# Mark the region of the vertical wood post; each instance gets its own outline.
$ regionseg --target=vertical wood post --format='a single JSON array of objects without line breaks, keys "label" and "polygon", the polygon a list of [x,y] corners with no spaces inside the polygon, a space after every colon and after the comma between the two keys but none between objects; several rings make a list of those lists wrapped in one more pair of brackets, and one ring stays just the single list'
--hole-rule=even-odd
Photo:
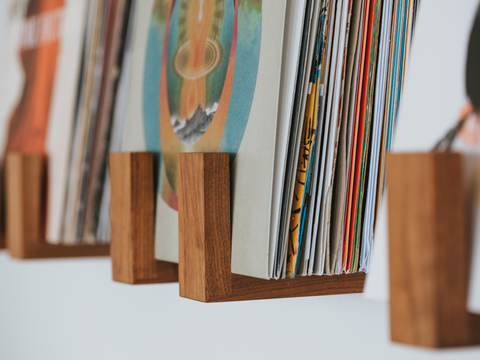
[{"label": "vertical wood post", "polygon": [[403,343],[433,347],[444,347],[480,344],[480,316],[469,314],[466,308],[470,253],[466,195],[463,173],[462,155],[453,153],[427,153],[423,154],[391,154],[388,158],[388,199],[390,278],[390,302],[391,336],[393,341]]},{"label": "vertical wood post", "polygon": [[214,298],[228,295],[232,290],[230,260],[230,183],[229,160],[228,153],[179,153],[178,158],[179,249],[179,272],[180,296],[207,302]]},{"label": "vertical wood post", "polygon": [[5,192],[4,169],[4,164],[0,163],[0,249],[4,249],[6,245],[5,242],[6,235],[5,216]]},{"label": "vertical wood post", "polygon": [[177,264],[159,261],[155,260],[155,205],[156,197],[153,168],[153,154],[148,152],[126,153],[111,153],[109,159],[111,186],[111,202],[110,207],[112,236],[111,243],[112,272],[113,280],[131,284],[161,283],[178,281],[178,268]]},{"label": "vertical wood post", "polygon": [[44,171],[46,165],[44,156],[38,155],[25,155],[18,153],[12,153],[7,155],[6,162],[6,196],[7,210],[6,214],[7,224],[7,245],[11,256],[24,259],[27,255],[29,245],[34,245],[40,242],[44,241],[44,221],[43,196],[45,192]]}]

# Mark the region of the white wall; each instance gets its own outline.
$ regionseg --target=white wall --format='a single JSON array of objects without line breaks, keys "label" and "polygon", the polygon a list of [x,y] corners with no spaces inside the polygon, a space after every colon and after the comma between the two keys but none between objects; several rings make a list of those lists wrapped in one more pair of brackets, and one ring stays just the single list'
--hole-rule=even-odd
[{"label": "white wall", "polygon": [[[361,295],[350,295],[219,304],[204,304],[180,298],[178,294],[178,284],[131,286],[112,282],[109,259],[18,261],[11,260],[3,250],[0,254],[0,360],[33,359],[37,360],[156,359],[326,359],[480,359],[480,347],[441,352],[390,344],[389,339],[388,310],[384,303],[367,302]],[[5,0],[0,0],[0,24],[5,21]],[[0,49],[3,43],[3,29],[0,25]]]},{"label": "white wall", "polygon": [[217,304],[204,304],[178,297],[178,284],[167,284],[132,286],[111,282],[111,262],[107,259],[11,261],[4,251],[0,255],[0,360],[31,359],[39,360],[114,359],[243,359],[444,359],[480,359],[480,348],[474,348],[441,352],[390,344],[389,339],[388,310],[384,303],[366,301],[361,295],[349,295]]}]

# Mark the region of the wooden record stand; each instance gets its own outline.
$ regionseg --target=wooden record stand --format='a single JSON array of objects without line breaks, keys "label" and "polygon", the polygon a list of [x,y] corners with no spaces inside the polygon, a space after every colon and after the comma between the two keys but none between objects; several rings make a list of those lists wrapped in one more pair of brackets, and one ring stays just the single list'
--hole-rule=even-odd
[{"label": "wooden record stand", "polygon": [[45,239],[45,208],[46,180],[46,158],[42,155],[27,155],[19,153],[9,153],[6,158],[5,166],[6,222],[6,244],[11,257],[22,259],[57,258],[78,257],[109,256],[109,245],[79,245],[71,246],[46,244]]},{"label": "wooden record stand", "polygon": [[180,296],[204,302],[218,302],[311,296],[357,293],[363,292],[365,274],[361,273],[331,276],[313,276],[279,280],[265,280],[231,273],[230,177],[229,156],[225,153],[180,153],[178,158],[179,248],[179,274]]},{"label": "wooden record stand", "polygon": [[112,233],[111,253],[114,280],[132,284],[172,282],[179,281],[180,296],[205,302],[216,302],[357,293],[363,291],[365,274],[359,273],[350,275],[298,277],[294,279],[276,280],[263,280],[231,273],[230,250],[230,176],[228,154],[222,153],[197,153],[179,154],[178,165],[179,213],[179,265],[154,260],[154,207],[155,195],[153,181],[153,158],[151,153],[110,153],[110,169],[112,189],[111,211]]},{"label": "wooden record stand", "polygon": [[391,154],[388,158],[388,209],[389,223],[390,309],[391,337],[393,342],[439,348],[444,347],[475,345],[480,345],[480,316],[468,313],[466,308],[470,258],[470,244],[465,183],[463,177],[462,155],[454,153],[418,153],[416,154]]}]

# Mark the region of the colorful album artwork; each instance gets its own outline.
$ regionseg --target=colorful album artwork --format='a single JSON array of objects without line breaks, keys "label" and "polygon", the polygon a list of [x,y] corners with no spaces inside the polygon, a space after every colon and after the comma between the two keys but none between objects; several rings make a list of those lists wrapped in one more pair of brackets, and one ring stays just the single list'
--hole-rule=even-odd
[{"label": "colorful album artwork", "polygon": [[[269,232],[273,175],[286,0],[143,0],[136,3],[131,69],[124,140],[122,144],[122,151],[149,151],[154,153],[157,178],[155,241],[155,257],[162,261],[178,262],[178,228],[177,155],[181,152],[225,152],[230,155],[232,220],[232,239],[243,239],[237,242],[232,240],[232,263],[241,258],[259,256],[259,264],[267,259]],[[258,271],[264,276],[264,265],[259,265]],[[253,202],[258,213],[252,213]]]},{"label": "colorful album artwork", "polygon": [[[194,1],[183,0],[179,1],[156,1],[151,19],[145,60],[143,108],[145,140],[148,148],[155,148],[161,151],[159,192],[170,208],[177,210],[177,153],[182,152],[228,152],[233,160],[240,146],[249,117],[256,83],[260,51],[262,23],[262,2],[249,0],[229,1],[214,0]],[[157,136],[160,132],[160,144]]]}]

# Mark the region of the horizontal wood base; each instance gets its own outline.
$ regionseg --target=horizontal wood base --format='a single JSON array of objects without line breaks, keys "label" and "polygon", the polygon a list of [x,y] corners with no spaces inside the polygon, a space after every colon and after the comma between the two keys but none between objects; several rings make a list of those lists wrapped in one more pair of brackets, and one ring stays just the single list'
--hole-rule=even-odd
[{"label": "horizontal wood base", "polygon": [[14,251],[10,250],[10,254],[13,258],[22,259],[35,259],[58,258],[87,257],[102,257],[110,255],[110,249],[109,245],[74,245],[70,246],[60,245],[55,245],[44,243],[39,243],[37,244],[29,244],[22,249],[18,249]]},{"label": "horizontal wood base", "polygon": [[335,276],[315,276],[278,280],[264,280],[231,273],[230,186],[229,157],[224,153],[180,153],[178,159],[179,223],[179,274],[180,296],[204,302],[218,302],[280,298],[358,293],[363,291],[365,274],[361,273]]},{"label": "horizontal wood base", "polygon": [[236,274],[231,274],[231,291],[224,295],[210,295],[207,300],[199,299],[193,299],[205,302],[222,302],[252,300],[316,296],[362,293],[364,285],[365,277],[365,273],[357,273],[355,274],[329,276],[319,276],[297,277],[293,279],[269,280],[264,280]]},{"label": "horizontal wood base", "polygon": [[178,282],[178,264],[155,260],[155,205],[156,195],[154,181],[153,153],[144,152],[134,153],[126,152],[109,154],[109,162],[111,185],[111,217],[112,239],[111,243],[112,275],[114,281],[132,284],[144,284]]}]

